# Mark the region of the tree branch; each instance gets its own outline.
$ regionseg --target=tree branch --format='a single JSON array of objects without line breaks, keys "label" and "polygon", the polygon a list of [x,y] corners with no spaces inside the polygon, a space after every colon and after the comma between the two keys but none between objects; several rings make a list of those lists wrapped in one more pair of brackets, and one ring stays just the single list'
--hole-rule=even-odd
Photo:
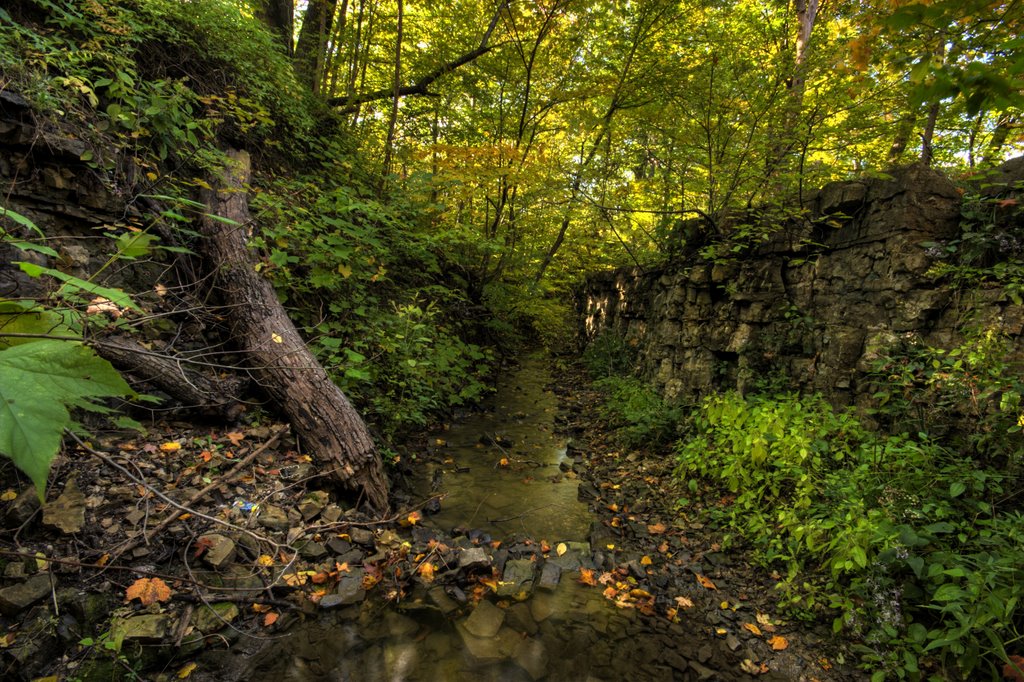
[{"label": "tree branch", "polygon": [[389,98],[414,95],[427,96],[436,96],[428,91],[428,87],[440,78],[490,52],[495,47],[489,44],[491,36],[500,18],[502,11],[506,9],[510,0],[504,0],[497,8],[478,46],[474,49],[456,58],[441,65],[432,71],[422,76],[411,84],[395,88],[391,87],[355,95],[334,97],[327,100],[327,105],[340,107],[339,113],[354,113],[362,103]]}]

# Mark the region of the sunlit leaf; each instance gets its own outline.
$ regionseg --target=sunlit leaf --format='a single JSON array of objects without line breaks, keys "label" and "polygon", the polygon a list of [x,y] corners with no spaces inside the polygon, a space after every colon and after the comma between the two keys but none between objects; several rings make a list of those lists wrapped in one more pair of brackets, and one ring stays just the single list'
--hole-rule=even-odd
[{"label": "sunlit leaf", "polygon": [[139,599],[143,606],[148,606],[154,603],[168,601],[171,597],[173,591],[159,578],[153,578],[140,578],[127,588],[125,594],[126,596],[125,601],[130,601],[133,599]]}]

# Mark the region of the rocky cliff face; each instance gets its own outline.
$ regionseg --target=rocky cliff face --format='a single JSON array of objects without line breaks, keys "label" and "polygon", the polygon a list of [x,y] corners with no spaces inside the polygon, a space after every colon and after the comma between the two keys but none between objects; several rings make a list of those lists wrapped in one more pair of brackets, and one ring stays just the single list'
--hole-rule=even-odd
[{"label": "rocky cliff face", "polygon": [[925,244],[955,236],[959,232],[960,193],[944,175],[922,167],[910,167],[889,178],[837,183],[824,187],[812,201],[812,220],[783,230],[749,254],[720,264],[701,263],[644,272],[635,268],[593,276],[578,296],[582,337],[588,341],[605,331],[620,335],[638,349],[642,370],[669,398],[688,400],[710,391],[730,388],[747,389],[757,380],[781,375],[793,387],[826,394],[837,404],[867,403],[867,374],[875,358],[904,338],[946,348],[956,344],[964,324],[998,325],[1003,332],[1019,338],[1024,328],[1024,309],[1006,302],[999,289],[960,293],[939,284],[927,274],[935,259]]}]

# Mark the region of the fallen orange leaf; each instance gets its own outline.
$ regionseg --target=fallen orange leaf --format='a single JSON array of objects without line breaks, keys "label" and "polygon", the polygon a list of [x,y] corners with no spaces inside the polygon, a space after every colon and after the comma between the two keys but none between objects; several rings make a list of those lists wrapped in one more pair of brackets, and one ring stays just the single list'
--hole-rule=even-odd
[{"label": "fallen orange leaf", "polygon": [[788,647],[788,641],[783,637],[777,634],[767,641],[771,646],[773,650],[779,651],[784,650]]},{"label": "fallen orange leaf", "polygon": [[684,608],[691,608],[695,605],[692,600],[686,597],[682,596],[677,596],[674,600],[679,607]]},{"label": "fallen orange leaf", "polygon": [[254,612],[259,613],[264,613],[269,612],[272,608],[270,605],[266,604],[253,603],[251,608],[252,608]]},{"label": "fallen orange leaf", "polygon": [[268,627],[274,624],[279,618],[279,614],[275,612],[269,612],[264,616],[263,623],[264,627]]},{"label": "fallen orange leaf", "polygon": [[698,583],[707,589],[717,590],[716,585],[708,578],[700,574],[696,574],[696,576]]},{"label": "fallen orange leaf", "polygon": [[165,442],[160,445],[160,450],[164,452],[175,452],[181,449],[181,444],[177,442]]},{"label": "fallen orange leaf", "polygon": [[640,559],[640,564],[643,566],[648,566],[652,565],[653,561],[650,556],[646,555],[645,555]]},{"label": "fallen orange leaf", "polygon": [[579,582],[590,586],[597,586],[598,583],[594,576],[594,571],[590,569],[580,568],[580,577]]},{"label": "fallen orange leaf", "polygon": [[664,524],[659,522],[655,524],[651,524],[647,526],[648,531],[651,535],[664,533],[668,529]]},{"label": "fallen orange leaf", "polygon": [[246,437],[244,433],[238,432],[230,432],[224,435],[229,439],[233,446],[237,447],[242,440]]},{"label": "fallen orange leaf", "polygon": [[757,636],[762,636],[762,632],[758,626],[752,623],[743,623],[743,628],[747,630],[753,634]]},{"label": "fallen orange leaf", "polygon": [[137,598],[144,606],[148,606],[154,603],[168,601],[172,593],[171,589],[159,578],[140,578],[126,589],[126,597],[125,601],[130,601]]},{"label": "fallen orange leaf", "polygon": [[422,579],[427,583],[433,582],[434,578],[434,567],[432,563],[428,562],[424,562],[419,566],[418,572]]}]

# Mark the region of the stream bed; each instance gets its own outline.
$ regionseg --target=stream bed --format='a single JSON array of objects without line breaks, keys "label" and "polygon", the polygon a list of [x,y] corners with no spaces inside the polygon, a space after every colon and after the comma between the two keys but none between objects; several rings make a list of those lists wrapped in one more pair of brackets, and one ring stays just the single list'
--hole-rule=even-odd
[{"label": "stream bed", "polygon": [[[731,679],[736,675],[714,673],[723,646],[698,634],[696,626],[642,613],[634,604],[616,606],[592,578],[587,585],[581,576],[613,575],[635,587],[637,578],[646,579],[641,566],[615,569],[616,559],[592,512],[578,498],[579,480],[566,451],[566,439],[555,432],[558,401],[548,387],[552,380],[543,358],[526,358],[501,380],[485,411],[466,416],[430,438],[428,451],[413,465],[417,475],[411,485],[418,499],[440,496],[440,509],[425,515],[412,529],[411,554],[432,548],[418,566],[436,556],[437,573],[409,590],[390,591],[380,584],[362,598],[358,578],[340,582],[337,593],[321,601],[321,607],[277,637],[235,648],[220,663],[222,679],[261,681],[344,680],[360,682],[420,680],[573,681]],[[377,546],[389,542],[401,552],[401,537],[377,534]]]}]

